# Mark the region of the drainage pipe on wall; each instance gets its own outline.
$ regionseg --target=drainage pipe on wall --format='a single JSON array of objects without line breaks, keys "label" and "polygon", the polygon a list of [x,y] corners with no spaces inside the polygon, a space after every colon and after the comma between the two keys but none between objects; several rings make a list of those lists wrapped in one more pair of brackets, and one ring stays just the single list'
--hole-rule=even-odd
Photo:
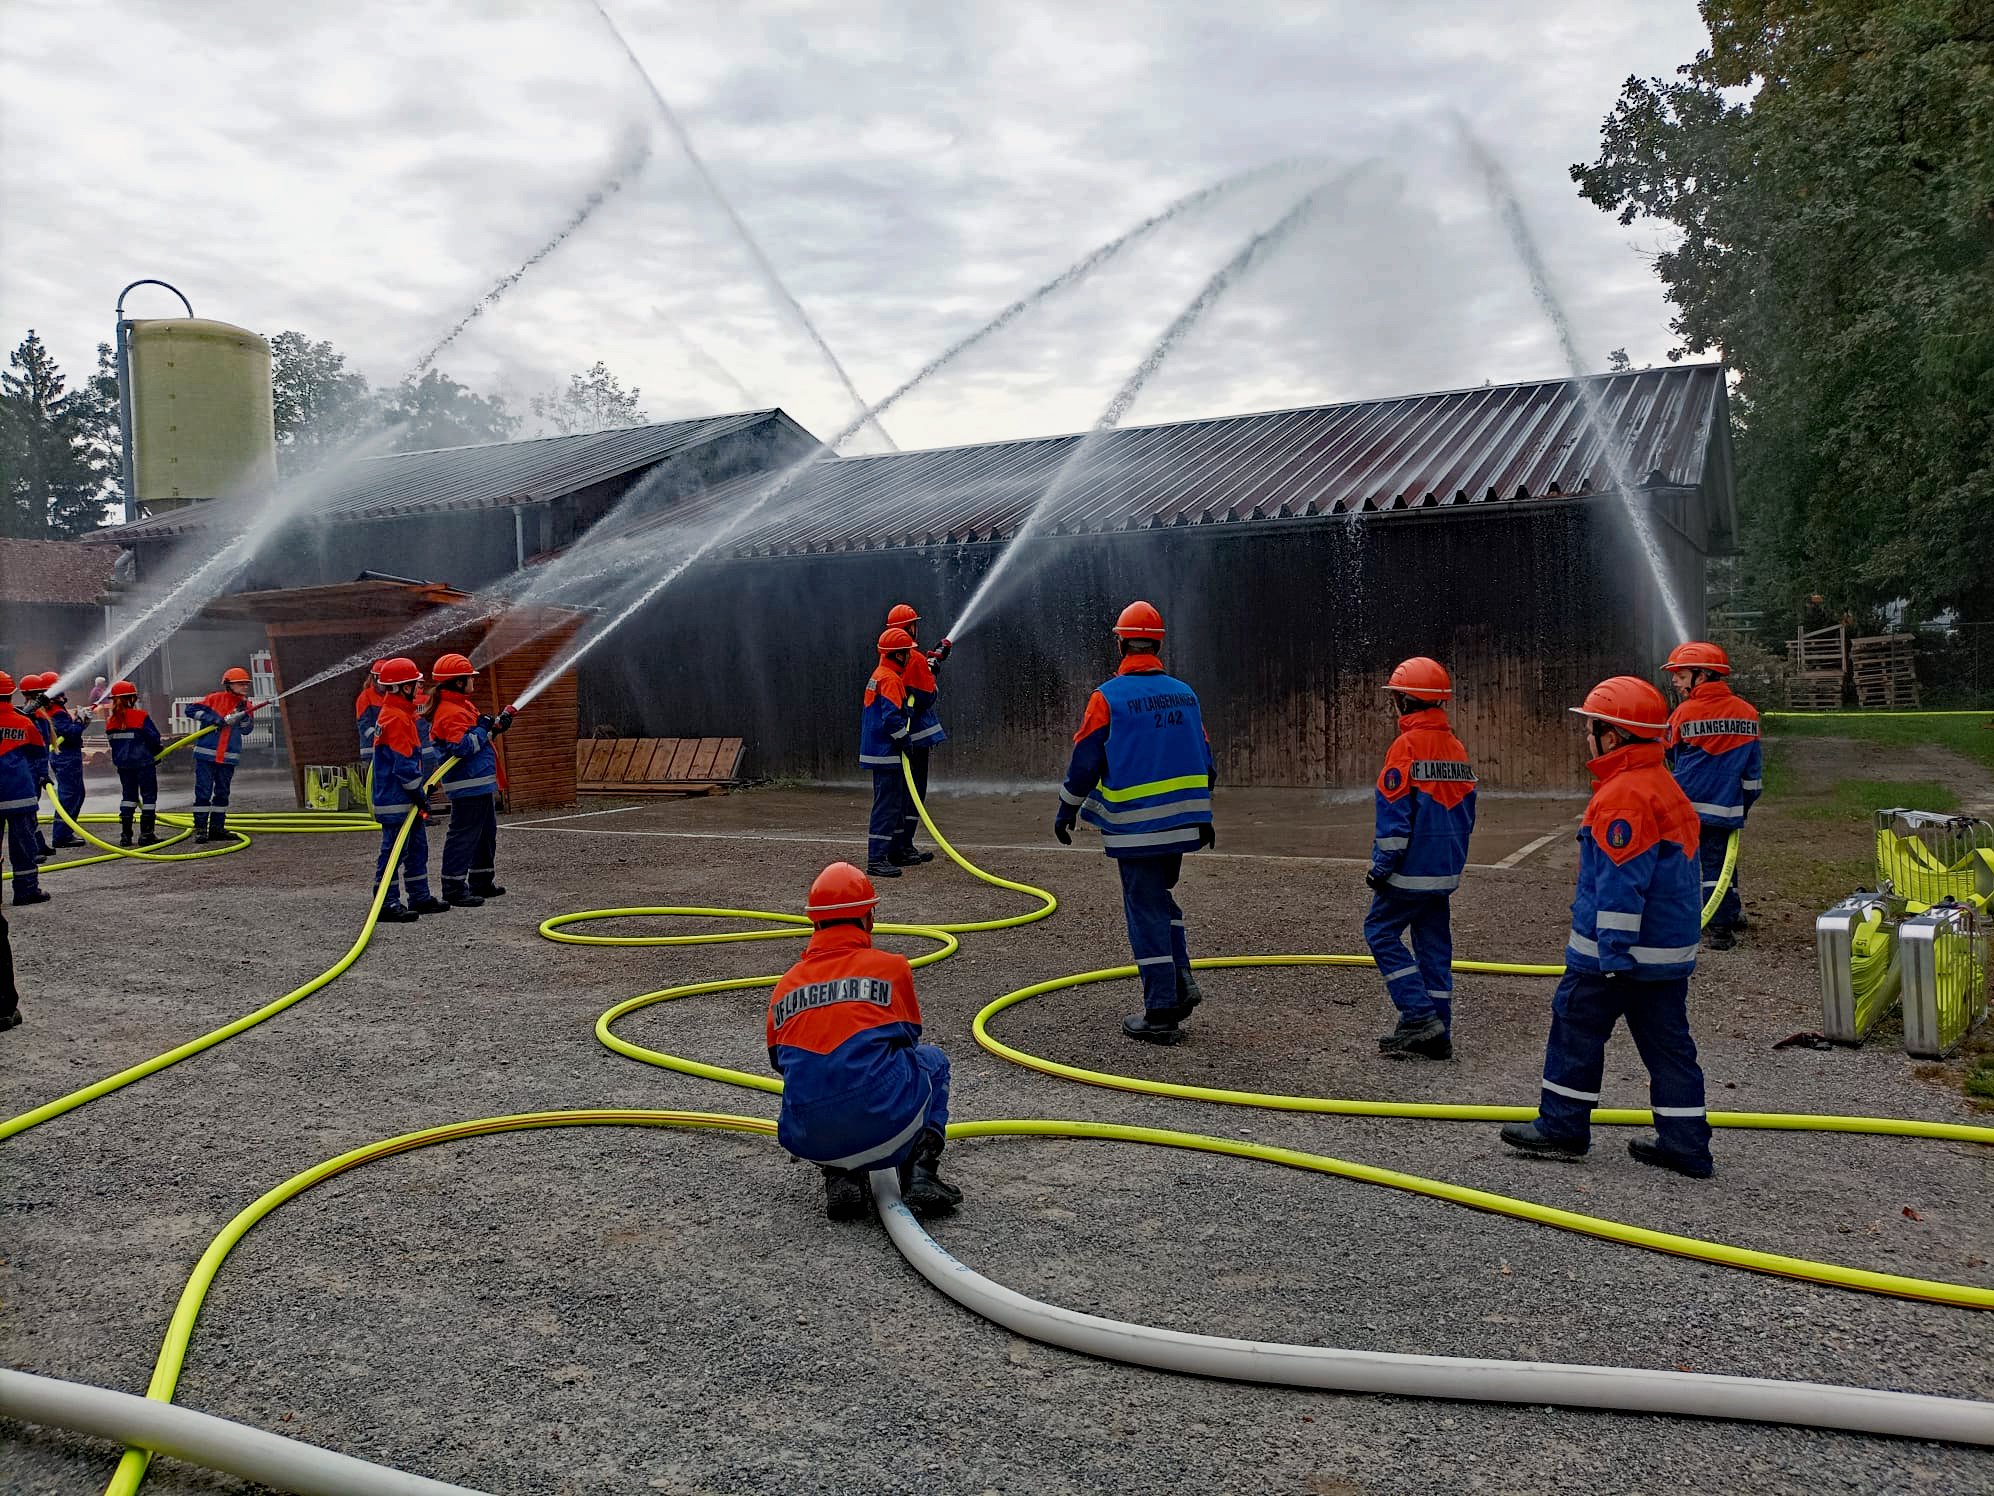
[{"label": "drainage pipe on wall", "polygon": [[1994,1403],[1823,1384],[1615,1367],[1401,1354],[1243,1340],[1180,1332],[1117,1321],[1046,1304],[997,1284],[963,1265],[931,1238],[902,1203],[896,1171],[888,1169],[869,1176],[879,1213],[896,1247],[929,1283],[968,1310],[1028,1338],[1109,1360],[1230,1380],[1361,1393],[1527,1404],[1548,1404],[1786,1424],[1994,1446]]},{"label": "drainage pipe on wall", "polygon": [[480,1492],[382,1466],[166,1402],[0,1368],[0,1416],[134,1446],[300,1496],[484,1496]]}]

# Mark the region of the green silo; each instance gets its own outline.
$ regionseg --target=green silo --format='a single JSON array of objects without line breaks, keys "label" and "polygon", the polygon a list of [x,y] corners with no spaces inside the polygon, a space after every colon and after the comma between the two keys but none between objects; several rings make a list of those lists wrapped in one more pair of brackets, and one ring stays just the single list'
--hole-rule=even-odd
[{"label": "green silo", "polygon": [[260,492],[276,483],[271,351],[265,339],[238,326],[197,318],[131,320],[128,326],[136,498],[157,514],[201,500]]}]

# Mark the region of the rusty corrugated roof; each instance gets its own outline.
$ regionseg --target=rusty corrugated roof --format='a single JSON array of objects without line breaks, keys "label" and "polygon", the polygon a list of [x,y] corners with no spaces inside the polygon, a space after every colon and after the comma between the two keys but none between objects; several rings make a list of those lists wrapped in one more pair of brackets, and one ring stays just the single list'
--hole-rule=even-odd
[{"label": "rusty corrugated roof", "polygon": [[[320,489],[306,505],[310,520],[327,523],[390,519],[456,510],[537,505],[652,465],[703,444],[771,422],[787,424],[807,441],[810,437],[778,408],[589,433],[383,455],[350,462],[331,474],[314,475],[308,480]],[[253,510],[253,503],[211,500],[91,534],[92,542],[126,544],[241,524]]]},{"label": "rusty corrugated roof", "polygon": [[[1723,367],[1713,362],[1569,380],[1538,381],[1077,435],[823,461],[773,501],[721,549],[738,556],[996,541],[1013,536],[1043,495],[1058,487],[1042,533],[1081,533],[1536,500],[1607,492],[1613,482],[1581,397],[1581,382],[1597,400],[1603,423],[1636,485],[1701,486],[1726,410]],[[756,498],[762,480],[743,477],[632,528],[694,524]]]},{"label": "rusty corrugated roof", "polygon": [[48,605],[93,605],[100,599],[117,558],[112,552],[92,549],[75,540],[51,541],[0,537],[0,602]]}]

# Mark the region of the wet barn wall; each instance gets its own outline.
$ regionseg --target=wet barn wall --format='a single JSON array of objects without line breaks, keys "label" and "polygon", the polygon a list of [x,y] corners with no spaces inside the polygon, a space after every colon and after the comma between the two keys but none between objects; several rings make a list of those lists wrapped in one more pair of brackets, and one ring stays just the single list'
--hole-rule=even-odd
[{"label": "wet barn wall", "polygon": [[[1198,690],[1224,782],[1312,787],[1368,784],[1393,730],[1379,688],[1391,665],[1410,653],[1435,655],[1456,675],[1455,719],[1488,788],[1569,789],[1583,782],[1582,747],[1565,708],[1608,673],[1653,674],[1673,630],[1613,499],[1521,502],[1485,513],[1401,514],[1050,538],[1015,592],[987,615],[941,671],[943,720],[952,737],[937,759],[949,780],[1045,782],[1058,776],[1087,694],[1116,664],[1109,626],[1124,603],[1145,596],[1166,614],[1166,665]],[[748,775],[854,779],[860,698],[887,607],[904,599],[924,612],[924,641],[936,641],[996,554],[989,545],[723,560],[689,576],[582,667],[581,728],[635,736],[738,735],[746,739]],[[1701,550],[1665,521],[1658,526],[1697,628],[1701,623]]]}]

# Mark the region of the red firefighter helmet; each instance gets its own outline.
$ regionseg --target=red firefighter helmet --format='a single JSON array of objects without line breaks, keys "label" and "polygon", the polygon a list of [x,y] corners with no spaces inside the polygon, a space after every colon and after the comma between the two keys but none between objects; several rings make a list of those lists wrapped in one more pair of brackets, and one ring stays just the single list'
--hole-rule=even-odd
[{"label": "red firefighter helmet", "polygon": [[1126,606],[1119,615],[1113,633],[1124,640],[1150,640],[1160,642],[1165,634],[1164,623],[1159,611],[1147,601],[1138,601]]},{"label": "red firefighter helmet", "polygon": [[471,676],[477,673],[470,659],[463,654],[454,652],[443,655],[436,660],[430,673],[430,678],[437,681],[458,677]]},{"label": "red firefighter helmet", "polygon": [[1430,657],[1411,657],[1394,668],[1384,689],[1426,701],[1437,702],[1451,699],[1452,693],[1450,677],[1444,667]]},{"label": "red firefighter helmet", "polygon": [[1719,645],[1702,641],[1690,641],[1677,645],[1665,662],[1664,668],[1668,670],[1704,670],[1726,675],[1732,669],[1726,651]]},{"label": "red firefighter helmet", "polygon": [[891,627],[884,631],[878,638],[878,650],[883,655],[893,651],[910,650],[915,647],[915,641],[903,628]]},{"label": "red firefighter helmet", "polygon": [[1616,676],[1599,683],[1589,692],[1581,706],[1569,709],[1574,713],[1618,726],[1640,737],[1659,738],[1666,728],[1670,714],[1660,690],[1648,681],[1633,676]]},{"label": "red firefighter helmet", "polygon": [[0,697],[10,696],[14,693],[16,686],[14,678],[6,672],[0,670]]},{"label": "red firefighter helmet", "polygon": [[139,690],[133,682],[120,679],[111,685],[107,694],[113,698],[127,697],[136,698]]},{"label": "red firefighter helmet", "polygon": [[921,621],[921,616],[910,604],[902,603],[891,607],[886,621],[889,627],[902,627]]},{"label": "red firefighter helmet", "polygon": [[878,898],[874,885],[864,872],[849,862],[839,861],[829,865],[815,878],[808,893],[805,912],[814,922],[821,923],[827,920],[859,918],[876,906]]},{"label": "red firefighter helmet", "polygon": [[45,674],[36,673],[21,677],[18,684],[18,689],[23,692],[36,693],[44,691],[48,686],[53,684],[56,678],[53,672]]},{"label": "red firefighter helmet", "polygon": [[239,687],[245,692],[252,682],[248,671],[240,667],[229,667],[222,675],[222,684],[226,686]]},{"label": "red firefighter helmet", "polygon": [[373,677],[378,677],[383,667],[388,663],[386,659],[378,659],[373,661],[369,669],[369,675]]},{"label": "red firefighter helmet", "polygon": [[414,661],[406,657],[395,657],[382,662],[377,676],[383,686],[399,686],[422,681],[422,673]]}]

